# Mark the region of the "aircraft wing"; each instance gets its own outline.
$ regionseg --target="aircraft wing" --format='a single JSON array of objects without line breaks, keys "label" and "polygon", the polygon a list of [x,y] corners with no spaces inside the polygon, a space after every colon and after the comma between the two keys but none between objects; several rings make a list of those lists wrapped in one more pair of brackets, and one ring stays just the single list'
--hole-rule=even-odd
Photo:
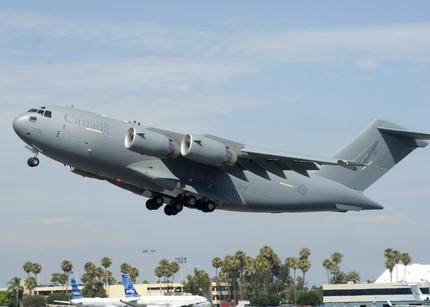
[{"label": "aircraft wing", "polygon": [[238,156],[240,159],[238,162],[242,167],[246,169],[252,164],[251,168],[256,166],[280,176],[281,173],[275,169],[282,170],[292,170],[307,176],[307,170],[318,170],[320,165],[329,165],[340,166],[354,170],[358,167],[367,165],[356,161],[344,160],[330,158],[321,158],[275,150],[248,146],[243,146]]}]

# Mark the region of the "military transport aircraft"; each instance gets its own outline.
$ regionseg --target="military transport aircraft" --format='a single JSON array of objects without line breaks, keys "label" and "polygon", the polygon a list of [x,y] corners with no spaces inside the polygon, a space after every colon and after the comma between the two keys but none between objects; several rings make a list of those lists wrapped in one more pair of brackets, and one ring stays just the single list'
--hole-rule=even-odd
[{"label": "military transport aircraft", "polygon": [[381,119],[375,120],[358,136],[332,158],[323,158],[252,146],[210,135],[184,134],[145,126],[135,121],[121,121],[73,107],[50,106],[31,109],[13,120],[13,129],[35,155],[28,160],[28,165],[32,167],[39,165],[38,153],[58,161],[69,167],[73,173],[86,177],[105,180],[119,187],[149,198],[145,206],[150,210],[155,210],[166,204],[163,211],[168,215],[176,215],[185,207],[194,208],[210,213],[216,209],[253,212],[290,212],[333,211],[342,212],[384,208],[362,192],[417,147],[426,147],[430,134],[409,131],[397,125]]}]

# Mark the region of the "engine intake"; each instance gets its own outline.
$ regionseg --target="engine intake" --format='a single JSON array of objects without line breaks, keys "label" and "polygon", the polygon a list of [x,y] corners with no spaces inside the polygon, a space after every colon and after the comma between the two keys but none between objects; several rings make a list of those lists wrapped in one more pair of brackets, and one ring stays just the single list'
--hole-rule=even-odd
[{"label": "engine intake", "polygon": [[197,135],[187,134],[183,139],[181,143],[181,154],[182,156],[194,161],[210,165],[223,165],[221,164],[232,166],[237,162],[237,154],[229,149],[226,145],[222,143],[203,136]]},{"label": "engine intake", "polygon": [[135,128],[131,127],[127,131],[125,138],[124,144],[126,148],[130,150],[141,154],[158,157],[160,158],[168,156],[173,157],[177,157],[180,153],[178,144],[176,143],[168,137],[162,134],[146,129],[140,129],[138,132]]}]

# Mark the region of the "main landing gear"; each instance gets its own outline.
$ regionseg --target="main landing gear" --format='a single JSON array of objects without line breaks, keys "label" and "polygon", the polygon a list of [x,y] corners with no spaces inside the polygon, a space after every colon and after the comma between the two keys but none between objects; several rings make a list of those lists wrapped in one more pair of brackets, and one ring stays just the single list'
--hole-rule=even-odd
[{"label": "main landing gear", "polygon": [[160,196],[156,196],[151,199],[148,199],[146,203],[146,206],[148,210],[156,210],[160,208],[163,205],[164,201],[162,197]]},{"label": "main landing gear", "polygon": [[38,166],[40,162],[38,158],[36,157],[32,157],[28,159],[27,162],[28,166],[30,167],[34,167]]},{"label": "main landing gear", "polygon": [[[164,213],[169,216],[176,215],[182,211],[184,207],[195,208],[205,213],[212,212],[216,209],[216,203],[210,200],[202,199],[197,200],[195,196],[189,195],[180,194],[175,198],[171,199],[169,203],[165,205],[164,209]],[[147,200],[146,204],[147,210],[157,210],[163,205],[164,201],[163,197],[159,196],[155,196],[152,198]]]}]

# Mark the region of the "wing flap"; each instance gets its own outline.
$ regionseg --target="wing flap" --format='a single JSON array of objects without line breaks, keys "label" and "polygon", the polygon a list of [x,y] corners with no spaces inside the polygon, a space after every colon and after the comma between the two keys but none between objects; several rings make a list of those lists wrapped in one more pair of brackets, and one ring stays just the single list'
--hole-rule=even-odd
[{"label": "wing flap", "polygon": [[[323,158],[313,157],[305,155],[269,149],[247,146],[243,146],[240,152],[239,158],[245,160],[253,160],[260,161],[265,160],[265,161],[277,164],[283,170],[292,170],[308,177],[307,171],[312,170],[319,170],[319,165],[329,165],[340,166],[354,170],[360,166],[365,166],[367,165],[356,161],[335,159],[336,158]],[[270,169],[260,162],[260,165],[270,172],[279,175],[276,173],[271,171]]]}]

